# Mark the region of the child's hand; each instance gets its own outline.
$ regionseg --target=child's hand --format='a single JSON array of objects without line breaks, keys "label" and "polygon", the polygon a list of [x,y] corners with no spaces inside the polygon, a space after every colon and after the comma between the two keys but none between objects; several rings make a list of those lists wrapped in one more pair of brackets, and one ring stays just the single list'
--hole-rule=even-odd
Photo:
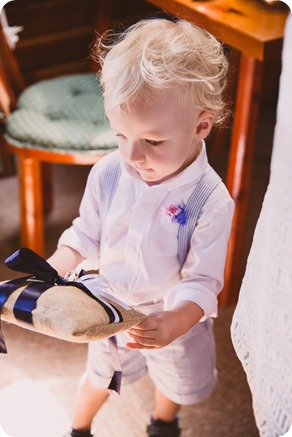
[{"label": "child's hand", "polygon": [[128,335],[135,341],[126,344],[127,347],[133,349],[152,349],[164,347],[181,335],[179,332],[179,318],[175,311],[164,311],[150,314],[146,320],[128,330]]},{"label": "child's hand", "polygon": [[128,330],[128,335],[135,341],[126,343],[126,347],[133,349],[158,349],[166,346],[176,339],[184,334],[200,320],[204,314],[201,308],[195,303],[188,301],[182,301],[173,310],[158,312],[150,314],[146,320]]}]

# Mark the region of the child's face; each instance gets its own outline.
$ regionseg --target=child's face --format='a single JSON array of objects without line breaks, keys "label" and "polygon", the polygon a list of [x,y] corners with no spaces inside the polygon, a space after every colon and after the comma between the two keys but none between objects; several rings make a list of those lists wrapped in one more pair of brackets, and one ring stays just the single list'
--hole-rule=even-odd
[{"label": "child's face", "polygon": [[116,107],[109,107],[105,98],[105,111],[112,127],[117,136],[119,149],[123,160],[137,171],[142,179],[150,185],[160,183],[179,173],[194,161],[201,146],[201,140],[207,136],[211,129],[213,120],[212,113],[206,112],[200,113],[188,109],[178,97],[175,90],[154,94],[150,102],[138,101],[124,112]]}]

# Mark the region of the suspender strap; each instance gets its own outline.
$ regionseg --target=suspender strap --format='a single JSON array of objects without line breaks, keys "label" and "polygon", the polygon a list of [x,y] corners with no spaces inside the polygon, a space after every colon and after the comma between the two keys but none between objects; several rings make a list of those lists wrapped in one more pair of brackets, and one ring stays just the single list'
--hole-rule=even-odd
[{"label": "suspender strap", "polygon": [[113,197],[117,188],[118,183],[121,173],[121,168],[119,155],[116,155],[115,159],[109,162],[107,166],[103,177],[101,195],[101,199],[103,203],[103,211],[106,212],[109,210]]},{"label": "suspender strap", "polygon": [[178,254],[180,266],[182,267],[184,263],[188,253],[190,249],[190,242],[202,208],[210,195],[217,186],[221,181],[220,177],[213,168],[210,168],[196,186],[190,196],[186,204],[185,209],[187,218],[188,218],[186,226],[179,226],[178,237]]}]

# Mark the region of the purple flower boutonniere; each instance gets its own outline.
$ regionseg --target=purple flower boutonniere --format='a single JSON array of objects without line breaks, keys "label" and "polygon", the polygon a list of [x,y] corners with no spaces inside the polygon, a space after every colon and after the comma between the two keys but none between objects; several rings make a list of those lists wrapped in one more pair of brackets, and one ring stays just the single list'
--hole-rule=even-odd
[{"label": "purple flower boutonniere", "polygon": [[187,222],[187,216],[184,208],[180,205],[170,204],[169,206],[165,207],[162,208],[162,209],[171,219],[171,221],[177,223],[182,226],[185,226]]}]

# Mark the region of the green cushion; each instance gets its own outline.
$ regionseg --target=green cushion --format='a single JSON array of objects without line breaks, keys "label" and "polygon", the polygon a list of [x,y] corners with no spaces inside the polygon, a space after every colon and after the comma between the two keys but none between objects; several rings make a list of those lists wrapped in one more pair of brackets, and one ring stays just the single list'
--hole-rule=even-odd
[{"label": "green cushion", "polygon": [[92,73],[63,76],[39,82],[27,88],[20,96],[17,109],[8,117],[6,135],[9,142],[18,147],[34,148],[63,153],[70,153],[75,152],[79,153],[100,154],[116,148],[116,138],[109,125],[104,113],[102,90],[96,75]]}]

